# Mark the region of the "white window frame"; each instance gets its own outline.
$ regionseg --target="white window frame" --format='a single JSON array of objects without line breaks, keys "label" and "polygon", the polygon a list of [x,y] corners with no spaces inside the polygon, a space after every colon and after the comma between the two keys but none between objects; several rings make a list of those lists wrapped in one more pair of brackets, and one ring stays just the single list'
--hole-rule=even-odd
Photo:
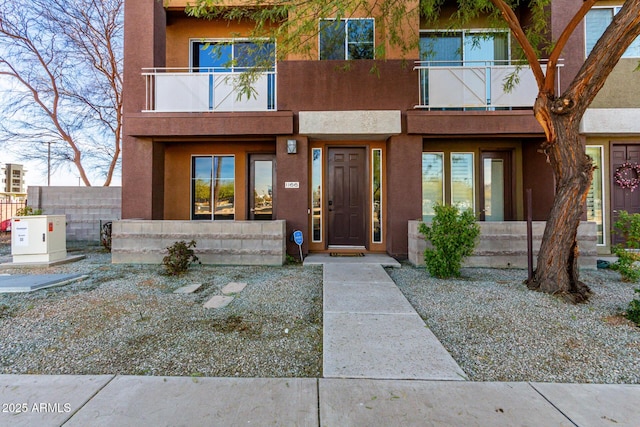
[{"label": "white window frame", "polygon": [[[445,183],[446,177],[446,167],[445,169],[446,161],[446,153],[442,151],[422,151],[421,160],[421,188],[423,180],[422,173],[422,155],[427,154],[438,154],[442,156],[442,188],[441,190],[442,198],[439,202],[445,205],[446,201],[446,187]],[[426,217],[423,212],[422,208],[422,199],[421,202],[421,211],[422,209],[421,216],[424,221]],[[422,198],[422,187],[421,189],[421,200]]]}]

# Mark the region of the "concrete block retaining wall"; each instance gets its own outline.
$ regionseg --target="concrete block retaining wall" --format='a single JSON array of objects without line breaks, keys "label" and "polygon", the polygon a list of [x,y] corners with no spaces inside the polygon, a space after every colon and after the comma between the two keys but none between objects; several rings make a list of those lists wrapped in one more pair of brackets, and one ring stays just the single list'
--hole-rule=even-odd
[{"label": "concrete block retaining wall", "polygon": [[268,221],[187,221],[146,220],[121,220],[113,223],[112,236],[112,263],[125,263],[160,264],[167,253],[166,248],[181,240],[187,241],[196,240],[195,252],[202,264],[252,265],[282,265],[286,259],[286,224],[284,220]]},{"label": "concrete block retaining wall", "polygon": [[[511,221],[509,222],[478,222],[481,231],[478,243],[472,256],[468,257],[462,265],[468,267],[517,268],[527,268],[527,244],[526,221]],[[597,237],[596,224],[592,222],[581,222],[578,231],[578,242],[580,253],[579,262],[580,268],[597,269]],[[419,221],[409,221],[409,261],[418,266],[424,266],[424,251],[428,245],[423,235],[419,233],[418,228]],[[546,222],[542,221],[533,221],[533,261],[535,266]]]},{"label": "concrete block retaining wall", "polygon": [[121,216],[121,187],[82,187],[78,186],[58,187],[30,186],[28,190],[27,204],[35,209],[42,209],[45,215],[66,215],[66,235],[67,241],[85,241],[100,242],[100,220],[118,220]]}]

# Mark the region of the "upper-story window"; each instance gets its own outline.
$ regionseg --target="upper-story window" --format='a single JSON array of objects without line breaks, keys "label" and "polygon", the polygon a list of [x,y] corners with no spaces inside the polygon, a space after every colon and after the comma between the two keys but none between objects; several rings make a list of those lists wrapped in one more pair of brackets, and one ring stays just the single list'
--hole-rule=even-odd
[{"label": "upper-story window", "polygon": [[[616,7],[599,7],[591,9],[587,14],[585,22],[586,40],[585,44],[586,48],[586,55],[588,56],[597,42],[613,19],[613,16],[618,13],[621,8],[620,6]],[[640,57],[640,37],[638,37],[629,47],[622,57],[625,58],[636,58]]]},{"label": "upper-story window", "polygon": [[[509,33],[505,31],[481,30],[463,30],[459,31],[422,31],[420,37],[420,61],[435,61],[435,65],[451,66],[470,65],[505,65],[509,63]],[[488,61],[492,64],[483,64]]]},{"label": "upper-story window", "polygon": [[243,72],[255,67],[264,69],[264,71],[273,71],[275,67],[275,43],[265,41],[263,43],[246,40],[192,40],[191,65],[192,67],[201,71],[229,72],[234,71],[239,72]]},{"label": "upper-story window", "polygon": [[355,18],[351,19],[324,19],[320,20],[319,34],[320,54],[320,60],[331,60],[374,59],[374,19],[370,18]]}]

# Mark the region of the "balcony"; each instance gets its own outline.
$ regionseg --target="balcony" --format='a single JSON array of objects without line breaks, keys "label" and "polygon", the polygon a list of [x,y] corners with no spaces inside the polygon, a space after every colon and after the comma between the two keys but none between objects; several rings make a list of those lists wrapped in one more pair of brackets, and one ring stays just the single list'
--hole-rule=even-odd
[{"label": "balcony", "polygon": [[[417,61],[414,68],[418,71],[419,83],[419,104],[414,108],[431,110],[438,109],[460,109],[498,110],[532,108],[538,93],[538,87],[531,68],[527,65],[500,64],[504,61],[466,61],[462,64],[450,61]],[[517,83],[509,90],[505,90],[505,84],[510,78],[514,78]],[[559,83],[559,69],[556,76]],[[545,65],[542,70],[546,72]]]},{"label": "balcony", "polygon": [[243,70],[182,68],[145,68],[142,74],[145,78],[146,88],[146,106],[144,112],[251,112],[276,111],[276,71],[259,72],[251,84],[251,96],[241,92],[242,84]]}]

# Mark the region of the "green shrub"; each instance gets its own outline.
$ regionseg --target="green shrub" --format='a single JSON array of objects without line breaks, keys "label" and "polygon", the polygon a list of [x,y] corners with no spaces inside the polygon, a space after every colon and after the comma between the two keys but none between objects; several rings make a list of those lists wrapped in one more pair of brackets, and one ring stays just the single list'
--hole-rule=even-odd
[{"label": "green shrub", "polygon": [[193,240],[187,244],[184,240],[176,242],[171,246],[167,248],[169,254],[163,258],[163,264],[168,274],[173,275],[177,275],[186,271],[192,262],[197,262],[198,258],[195,254],[192,248],[196,248],[196,242]]},{"label": "green shrub", "polygon": [[[626,313],[626,317],[640,327],[640,299],[635,299],[630,302],[629,307]],[[640,294],[640,288],[635,289],[635,293]]]},{"label": "green shrub", "polygon": [[619,259],[609,267],[617,271],[621,274],[623,281],[634,282],[640,280],[640,268],[636,263],[640,258],[640,253],[633,251],[629,251],[626,249],[640,249],[640,214],[630,214],[625,211],[620,211],[618,218],[613,227],[625,238],[625,244],[615,245],[614,252]]},{"label": "green shrub", "polygon": [[437,204],[434,208],[435,214],[430,227],[423,223],[419,224],[419,230],[431,244],[434,248],[427,248],[424,253],[427,269],[431,275],[440,278],[456,277],[460,276],[461,263],[464,258],[471,255],[475,247],[477,238],[480,232],[475,216],[471,210],[460,212],[457,207]]},{"label": "green shrub", "polygon": [[16,211],[16,216],[29,216],[42,215],[43,211],[42,209],[34,209],[30,206],[26,206],[23,208],[21,208]]}]

